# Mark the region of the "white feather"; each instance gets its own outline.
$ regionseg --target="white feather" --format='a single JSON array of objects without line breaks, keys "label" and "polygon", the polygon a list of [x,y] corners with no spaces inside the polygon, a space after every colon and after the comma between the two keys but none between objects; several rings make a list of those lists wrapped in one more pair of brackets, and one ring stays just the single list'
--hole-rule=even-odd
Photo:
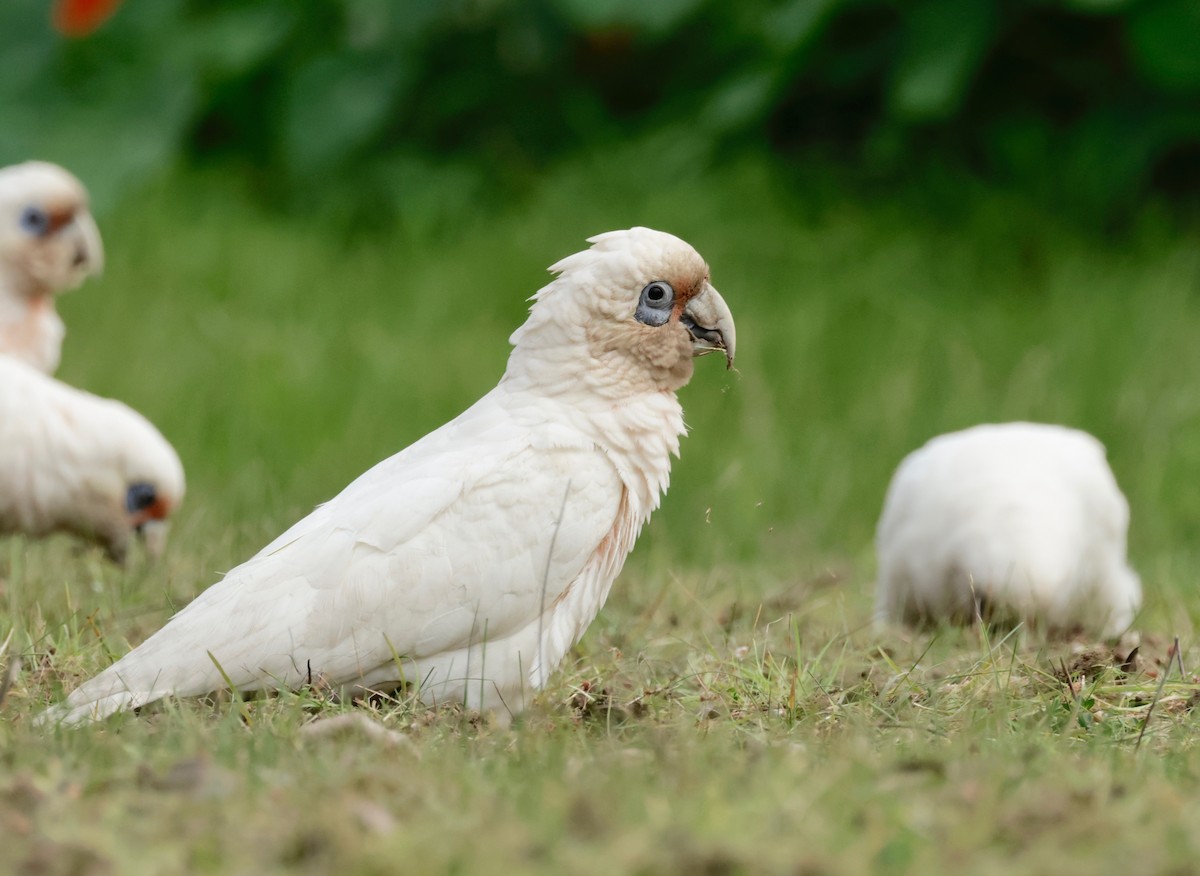
[{"label": "white feather", "polygon": [[979,426],[935,438],[901,462],[888,490],[876,537],[878,559],[877,620],[915,623],[942,620],[970,622],[981,603],[992,613],[1054,634],[1080,629],[1111,637],[1128,628],[1141,604],[1141,582],[1125,561],[1129,508],[1107,463],[1103,446],[1087,433],[1059,426],[1024,423]]},{"label": "white feather", "polygon": [[[685,427],[674,391],[690,376],[691,336],[677,321],[653,330],[633,319],[641,288],[682,263],[707,306],[720,299],[707,283],[707,268],[687,243],[659,232],[637,229],[605,237],[606,244],[559,264],[564,274],[537,294],[528,322],[517,333],[505,376],[497,387],[460,416],[370,470],[200,596],[133,652],[74,692],[50,717],[74,723],[169,695],[189,696],[224,687],[226,679],[239,689],[294,687],[319,678],[337,687],[372,688],[411,682],[427,703],[456,703],[514,714],[546,680],[598,612],[638,533],[658,502]],[[672,374],[680,374],[678,356],[687,355],[686,375],[665,387],[659,360],[645,361],[644,344],[671,352]],[[633,352],[613,347],[613,338],[630,340]]]},{"label": "white feather", "polygon": [[126,506],[127,492],[132,484],[149,484],[162,504],[155,512],[162,519],[182,501],[185,487],[183,470],[175,450],[143,416],[120,402],[99,397],[71,387],[16,359],[0,355],[0,532],[21,532],[36,537],[64,530],[98,540],[116,557],[121,558],[138,519]]}]

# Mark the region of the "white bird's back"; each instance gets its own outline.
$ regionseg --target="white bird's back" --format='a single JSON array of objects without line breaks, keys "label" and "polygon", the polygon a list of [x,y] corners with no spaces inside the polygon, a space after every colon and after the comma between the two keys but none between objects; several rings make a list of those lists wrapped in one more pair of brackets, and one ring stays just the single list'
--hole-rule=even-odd
[{"label": "white bird's back", "polygon": [[979,426],[935,438],[903,460],[889,487],[877,531],[877,619],[915,623],[940,620],[971,622],[979,610],[1051,632],[1069,632],[1078,628],[1113,637],[1128,627],[1141,603],[1141,583],[1125,562],[1129,509],[1107,463],[1103,446],[1089,434],[1064,427],[1029,423]]},{"label": "white bird's back", "polygon": [[[0,355],[0,532],[21,532],[34,537],[62,531],[99,541],[117,558],[122,557],[133,531],[151,521],[163,522],[182,500],[185,488],[183,468],[173,448],[145,417],[120,402],[75,389],[14,358]],[[140,501],[140,507],[130,508],[131,487]]]}]

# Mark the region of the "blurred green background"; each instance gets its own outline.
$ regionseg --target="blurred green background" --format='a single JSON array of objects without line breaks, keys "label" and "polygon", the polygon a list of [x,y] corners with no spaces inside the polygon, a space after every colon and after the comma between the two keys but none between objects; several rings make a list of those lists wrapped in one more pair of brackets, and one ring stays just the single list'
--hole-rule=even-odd
[{"label": "blurred green background", "polygon": [[[451,0],[437,3],[382,0],[130,0],[85,39],[64,39],[52,29],[47,3],[11,0],[0,9],[0,163],[36,154],[76,169],[106,206],[166,166],[236,168],[262,198],[276,205],[374,216],[417,215],[521,195],[538,180],[547,164],[584,153],[604,154],[628,140],[657,134],[680,159],[713,168],[743,154],[766,155],[786,167],[822,156],[874,183],[910,178],[922,165],[949,165],[1000,184],[1021,186],[1082,217],[1113,216],[1148,194],[1192,199],[1200,188],[1200,9],[1194,0],[699,0]],[[99,0],[60,1],[59,6],[107,6]]]}]

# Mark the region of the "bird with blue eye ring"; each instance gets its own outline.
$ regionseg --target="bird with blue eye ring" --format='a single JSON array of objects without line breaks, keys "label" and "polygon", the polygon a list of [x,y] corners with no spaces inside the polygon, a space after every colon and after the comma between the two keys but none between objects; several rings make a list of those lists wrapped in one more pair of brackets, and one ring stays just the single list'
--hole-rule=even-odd
[{"label": "bird with blue eye ring", "polygon": [[38,237],[43,237],[50,232],[50,218],[44,210],[36,206],[29,206],[24,209],[19,220],[20,228],[32,235]]},{"label": "bird with blue eye ring", "polygon": [[57,295],[78,286],[102,270],[104,258],[101,236],[89,209],[87,193],[80,181],[63,168],[44,162],[34,161],[0,168],[0,355],[11,356],[51,375],[59,363],[65,328],[55,306]]},{"label": "bird with blue eye ring", "polygon": [[674,291],[670,284],[664,281],[653,281],[643,288],[635,314],[636,319],[644,324],[652,326],[663,326],[668,320],[674,305],[675,297]]}]

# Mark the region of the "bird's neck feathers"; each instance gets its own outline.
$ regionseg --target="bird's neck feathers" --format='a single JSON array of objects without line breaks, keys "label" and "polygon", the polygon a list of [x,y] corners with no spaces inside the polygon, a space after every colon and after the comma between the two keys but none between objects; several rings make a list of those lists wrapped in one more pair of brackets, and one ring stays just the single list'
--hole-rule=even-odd
[{"label": "bird's neck feathers", "polygon": [[657,343],[680,344],[670,358],[682,357],[687,368],[665,367],[647,356],[637,342],[643,326],[620,321],[618,314],[586,312],[575,296],[559,294],[554,285],[565,281],[561,278],[539,292],[528,319],[510,338],[514,345],[500,387],[510,409],[546,425],[569,427],[609,455],[629,491],[642,521],[657,507],[669,483],[671,457],[679,455],[680,439],[686,432],[682,409],[674,391],[691,376],[692,356],[685,329],[678,339],[660,333]]},{"label": "bird's neck feathers", "polygon": [[53,304],[55,290],[51,285],[38,278],[23,259],[7,256],[0,258],[0,308],[19,306],[28,307],[31,302]]},{"label": "bird's neck feathers", "polygon": [[682,408],[675,394],[669,391],[653,391],[632,395],[618,403],[590,392],[543,393],[539,388],[507,373],[494,393],[511,416],[546,446],[591,446],[599,449],[609,458],[629,493],[630,504],[639,525],[649,519],[669,485],[672,457],[679,457],[681,439],[686,433]]},{"label": "bird's neck feathers", "polygon": [[57,367],[60,348],[65,332],[64,326],[56,310],[53,296],[47,293],[39,296],[26,296],[12,289],[0,279],[0,354],[10,355],[35,367],[42,372],[51,372]]}]

